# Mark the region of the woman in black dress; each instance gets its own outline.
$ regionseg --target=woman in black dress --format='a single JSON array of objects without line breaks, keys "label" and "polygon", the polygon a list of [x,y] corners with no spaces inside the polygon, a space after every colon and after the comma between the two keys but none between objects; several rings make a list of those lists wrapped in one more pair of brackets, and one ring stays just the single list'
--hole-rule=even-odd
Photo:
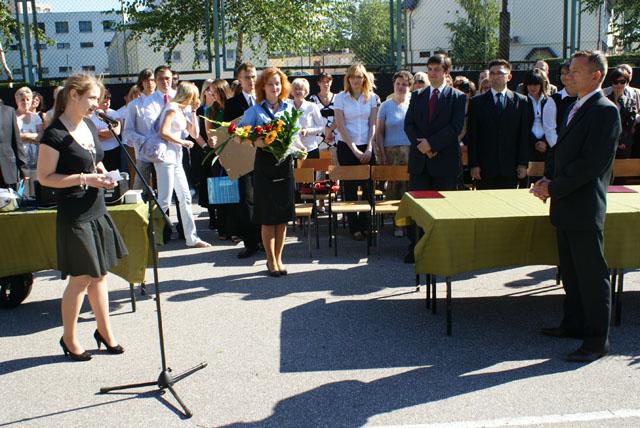
[{"label": "woman in black dress", "polygon": [[91,76],[79,74],[68,78],[56,104],[53,120],[42,137],[38,163],[41,185],[58,189],[57,227],[56,236],[58,267],[63,278],[71,277],[62,297],[61,308],[64,331],[60,343],[64,354],[79,362],[91,359],[91,354],[83,349],[77,337],[77,319],[86,292],[97,323],[97,328],[94,335],[98,348],[104,343],[109,353],[118,354],[125,351],[115,339],[110,326],[108,294],[106,274],[127,252],[124,242],[106,210],[104,198],[104,189],[112,188],[117,184],[108,177],[102,161],[104,154],[95,126],[89,119],[98,106],[105,88]]},{"label": "woman in black dress", "polygon": [[[292,157],[290,155],[280,162],[270,153],[261,149],[265,144],[260,138],[255,143],[257,148],[254,165],[254,208],[253,223],[261,225],[261,233],[262,241],[267,257],[267,268],[270,276],[287,275],[287,271],[282,262],[282,253],[286,236],[286,224],[294,218],[294,186]],[[290,91],[290,85],[285,74],[279,69],[271,67],[264,70],[259,77],[256,83],[256,104],[247,110],[239,124],[241,126],[249,125],[253,127],[266,124],[283,115],[285,111],[292,112],[293,106],[291,101],[287,99]]]}]

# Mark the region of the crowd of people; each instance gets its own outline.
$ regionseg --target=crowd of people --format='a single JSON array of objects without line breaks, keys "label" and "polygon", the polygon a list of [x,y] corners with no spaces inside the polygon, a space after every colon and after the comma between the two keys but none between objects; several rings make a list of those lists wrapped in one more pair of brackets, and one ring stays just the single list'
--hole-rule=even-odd
[{"label": "crowd of people", "polygon": [[[539,60],[513,92],[507,87],[513,76],[509,61],[494,59],[480,74],[477,83],[462,75],[452,76],[452,60],[443,54],[435,54],[426,62],[426,72],[399,71],[392,75],[393,91],[383,102],[376,93],[374,75],[359,63],[348,68],[340,91],[333,92],[333,77],[325,72],[317,77],[318,91],[312,95],[309,80],[299,77],[292,81],[278,68],[268,68],[259,73],[250,62],[240,65],[233,85],[222,79],[206,79],[199,91],[192,82],[182,81],[168,66],[142,70],[125,97],[125,105],[117,110],[110,109],[111,93],[97,80],[87,75],[74,75],[54,92],[54,107],[47,112],[43,97],[25,86],[15,92],[15,111],[2,105],[3,129],[0,187],[17,186],[22,178],[24,197],[35,197],[35,183],[58,189],[58,261],[63,276],[72,276],[63,300],[64,335],[60,343],[64,351],[76,359],[88,359],[74,332],[82,294],[87,291],[98,322],[95,339],[113,353],[122,352],[109,327],[106,311],[105,273],[127,251],[104,206],[103,191],[117,184],[104,173],[115,170],[128,171],[132,188],[143,189],[143,180],[156,188],[160,208],[168,214],[173,198],[177,199],[178,235],[191,249],[211,246],[199,237],[193,215],[192,199],[197,193],[199,204],[209,211],[209,228],[217,230],[217,238],[245,244],[238,258],[249,258],[264,250],[270,277],[288,274],[282,259],[287,224],[294,216],[293,158],[278,163],[265,151],[262,139],[255,141],[256,153],[253,171],[238,179],[239,203],[210,204],[208,178],[226,176],[224,165],[202,161],[219,143],[214,131],[218,122],[240,119],[240,126],[263,125],[294,109],[301,110],[297,143],[304,147],[309,158],[320,158],[320,151],[329,150],[338,165],[408,165],[409,183],[389,186],[387,193],[397,199],[407,190],[455,190],[465,183],[465,172],[478,189],[502,189],[528,185],[527,168],[530,161],[545,162],[558,140],[558,130],[571,114],[578,94],[567,85],[570,63],[560,66],[561,91],[550,83],[548,63]],[[630,87],[633,69],[621,64],[608,75],[609,86],[601,91],[617,107],[622,129],[616,148],[616,158],[640,157],[639,105],[640,90]],[[354,240],[367,240],[371,221],[369,213],[348,213],[348,228]],[[404,261],[413,263],[416,229],[397,229],[396,236],[408,235],[409,248]],[[358,182],[342,183],[344,198],[357,199]],[[119,135],[142,176],[137,176],[113,134]],[[99,111],[119,121],[110,129],[98,115]],[[78,244],[86,240],[94,242],[78,256]],[[164,241],[172,239],[173,228],[165,226]],[[366,200],[370,187],[362,186]]]}]

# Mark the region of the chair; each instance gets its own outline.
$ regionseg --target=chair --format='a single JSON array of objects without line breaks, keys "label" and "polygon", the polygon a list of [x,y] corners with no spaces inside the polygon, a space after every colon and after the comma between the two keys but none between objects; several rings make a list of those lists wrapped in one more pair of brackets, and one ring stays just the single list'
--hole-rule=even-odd
[{"label": "chair", "polygon": [[640,159],[614,159],[613,171],[611,179],[612,184],[616,178],[628,178],[633,177],[637,178],[640,177]]},{"label": "chair", "polygon": [[315,209],[316,193],[313,184],[315,181],[315,172],[313,168],[296,168],[294,171],[294,177],[296,185],[305,184],[311,184],[312,194],[304,196],[311,196],[311,203],[295,203],[295,213],[296,219],[300,218],[303,223],[303,230],[306,235],[309,257],[312,257],[311,246],[311,239],[310,235],[311,221],[315,221],[316,235],[316,240],[319,248],[319,234],[317,218],[317,210]]},{"label": "chair", "polygon": [[[400,199],[392,200],[385,199],[381,200],[374,199],[372,206],[372,237],[375,233],[376,244],[378,249],[378,254],[380,254],[380,236],[384,227],[384,215],[395,215],[398,209],[400,203]],[[406,165],[375,165],[371,167],[371,185],[375,187],[377,182],[390,181],[396,181],[408,182],[409,178],[408,170]]]},{"label": "chair", "polygon": [[[337,215],[340,214],[346,215],[352,213],[371,213],[371,208],[370,201],[364,201],[360,200],[354,201],[333,201],[331,197],[329,200],[329,227],[330,243],[333,242],[335,256],[337,256]],[[352,181],[364,181],[370,186],[370,165],[355,165],[353,166],[330,166],[329,171],[329,176],[331,180]],[[367,255],[369,255],[370,239],[370,235],[367,240]]]}]

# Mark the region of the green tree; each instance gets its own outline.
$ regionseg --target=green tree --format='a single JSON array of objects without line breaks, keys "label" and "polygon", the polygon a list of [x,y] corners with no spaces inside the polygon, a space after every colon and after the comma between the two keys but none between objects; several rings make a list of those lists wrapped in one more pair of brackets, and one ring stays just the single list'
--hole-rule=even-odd
[{"label": "green tree", "polygon": [[[285,52],[296,54],[306,53],[311,45],[313,50],[329,49],[340,44],[341,35],[339,21],[343,20],[349,3],[342,0],[225,0],[225,13],[220,22],[225,24],[227,41],[236,43],[236,67],[244,60],[247,47],[256,52],[264,51],[268,55]],[[198,49],[199,42],[208,38],[205,8],[209,8],[209,30],[213,33],[212,1],[190,0],[122,0],[122,9],[129,19],[119,28],[131,31],[133,37],[150,36],[151,47],[157,51],[164,49],[171,51],[186,40],[193,40],[194,49]]]},{"label": "green tree", "polygon": [[388,0],[361,0],[359,4],[351,9],[352,23],[352,32],[350,40],[350,46],[355,55],[356,59],[367,65],[382,65],[390,63],[389,52],[390,39],[389,4]]},{"label": "green tree", "polygon": [[637,0],[611,0],[607,1],[599,0],[582,0],[583,6],[583,10],[589,12],[596,12],[601,6],[605,8],[607,4],[611,4],[611,13],[610,32],[621,44],[624,50],[629,51],[640,51],[640,2]]},{"label": "green tree", "polygon": [[456,0],[466,14],[466,18],[459,18],[454,22],[444,24],[452,33],[450,40],[451,44],[451,57],[455,63],[470,62],[486,62],[497,55],[499,40],[499,17],[500,9],[496,0]]}]

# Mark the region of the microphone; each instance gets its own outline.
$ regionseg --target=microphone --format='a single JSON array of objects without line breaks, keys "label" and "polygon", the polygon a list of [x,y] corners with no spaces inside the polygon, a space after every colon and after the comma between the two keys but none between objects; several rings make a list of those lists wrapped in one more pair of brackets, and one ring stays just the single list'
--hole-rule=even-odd
[{"label": "microphone", "polygon": [[95,112],[98,117],[104,122],[111,126],[118,126],[119,122],[106,114],[100,110],[96,110]]}]

